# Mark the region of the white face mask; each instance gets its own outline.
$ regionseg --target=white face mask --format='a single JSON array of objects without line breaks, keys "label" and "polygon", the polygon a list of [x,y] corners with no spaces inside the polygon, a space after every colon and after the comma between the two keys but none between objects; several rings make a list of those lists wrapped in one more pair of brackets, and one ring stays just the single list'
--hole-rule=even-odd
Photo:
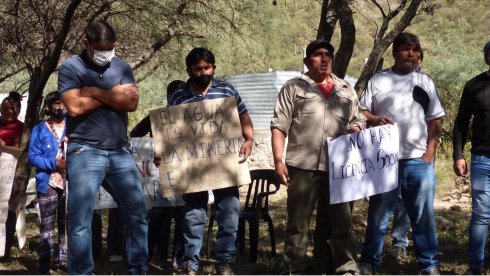
[{"label": "white face mask", "polygon": [[99,66],[104,66],[107,64],[114,58],[115,54],[115,49],[113,49],[109,51],[102,51],[94,50],[94,54],[93,59],[94,63]]}]

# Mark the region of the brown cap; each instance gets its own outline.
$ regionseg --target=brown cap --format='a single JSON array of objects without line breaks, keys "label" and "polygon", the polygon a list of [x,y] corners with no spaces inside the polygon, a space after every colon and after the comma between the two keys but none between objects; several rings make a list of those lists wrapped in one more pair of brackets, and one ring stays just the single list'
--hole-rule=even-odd
[{"label": "brown cap", "polygon": [[306,48],[306,57],[309,57],[313,52],[319,48],[324,48],[328,50],[333,54],[334,52],[334,48],[331,43],[325,40],[319,39],[311,42],[310,42]]}]

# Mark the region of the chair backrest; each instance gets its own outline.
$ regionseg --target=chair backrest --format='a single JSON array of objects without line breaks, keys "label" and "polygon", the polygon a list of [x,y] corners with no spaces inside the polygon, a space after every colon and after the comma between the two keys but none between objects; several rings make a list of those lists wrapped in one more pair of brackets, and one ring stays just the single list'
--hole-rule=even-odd
[{"label": "chair backrest", "polygon": [[[261,210],[268,210],[268,196],[275,193],[279,190],[280,184],[277,180],[273,169],[259,169],[255,170],[250,170],[251,182],[249,186],[244,207],[244,211],[258,208]],[[257,207],[257,204],[262,205]],[[261,197],[264,200],[260,200]]]}]

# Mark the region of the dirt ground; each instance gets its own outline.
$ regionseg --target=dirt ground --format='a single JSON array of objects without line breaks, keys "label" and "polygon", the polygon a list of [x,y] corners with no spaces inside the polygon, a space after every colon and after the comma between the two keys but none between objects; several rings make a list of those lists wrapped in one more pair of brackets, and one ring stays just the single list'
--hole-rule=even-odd
[{"label": "dirt ground", "polygon": [[[439,257],[441,261],[441,274],[462,274],[466,269],[466,256],[467,230],[470,213],[470,203],[455,204],[437,200],[435,204],[437,216],[447,219],[452,225],[438,230],[440,249]],[[275,225],[277,255],[271,256],[268,230],[264,223],[260,226],[259,259],[257,263],[250,263],[248,259],[248,241],[246,241],[245,255],[239,255],[235,269],[236,274],[280,274],[283,270],[283,258],[282,260],[284,233],[287,216],[285,209],[286,203],[286,189],[281,188],[278,193],[270,197],[270,212]],[[0,274],[37,274],[37,252],[39,233],[36,214],[29,214],[27,218],[27,244],[21,251],[17,246],[12,249],[12,259],[0,262]],[[385,262],[378,271],[379,274],[418,274],[418,268],[413,251],[412,243],[408,249],[408,257],[399,263],[386,257]],[[95,258],[95,274],[126,274],[125,262],[109,263],[106,252],[105,237],[108,212],[104,211],[104,243],[101,256]],[[356,234],[359,250],[364,236],[367,212],[367,202],[361,200],[356,202],[354,212],[354,230]],[[169,260],[156,255],[150,264],[150,270],[148,274],[182,274],[181,270],[173,270]],[[213,259],[208,259],[206,255],[205,240],[202,252],[202,270],[198,273],[207,274],[215,274]],[[66,271],[56,266],[56,262],[53,262],[52,274],[66,275]],[[310,242],[312,241],[314,222],[313,217],[310,234]],[[385,248],[389,248],[391,244],[389,236],[385,243]],[[458,204],[461,208],[455,211],[450,207]],[[310,247],[308,254],[311,262],[312,251]]]}]

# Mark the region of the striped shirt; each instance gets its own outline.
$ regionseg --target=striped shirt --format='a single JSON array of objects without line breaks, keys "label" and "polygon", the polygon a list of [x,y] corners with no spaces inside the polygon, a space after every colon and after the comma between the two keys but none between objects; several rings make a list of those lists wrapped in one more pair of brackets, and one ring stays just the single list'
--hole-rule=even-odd
[{"label": "striped shirt", "polygon": [[196,95],[190,88],[189,83],[184,87],[175,91],[171,98],[170,97],[169,105],[172,106],[176,105],[215,99],[227,97],[235,97],[238,111],[239,115],[241,115],[248,112],[248,111],[244,103],[237,90],[230,84],[226,82],[218,80],[213,78],[211,86],[208,90],[206,94],[202,96]]}]

